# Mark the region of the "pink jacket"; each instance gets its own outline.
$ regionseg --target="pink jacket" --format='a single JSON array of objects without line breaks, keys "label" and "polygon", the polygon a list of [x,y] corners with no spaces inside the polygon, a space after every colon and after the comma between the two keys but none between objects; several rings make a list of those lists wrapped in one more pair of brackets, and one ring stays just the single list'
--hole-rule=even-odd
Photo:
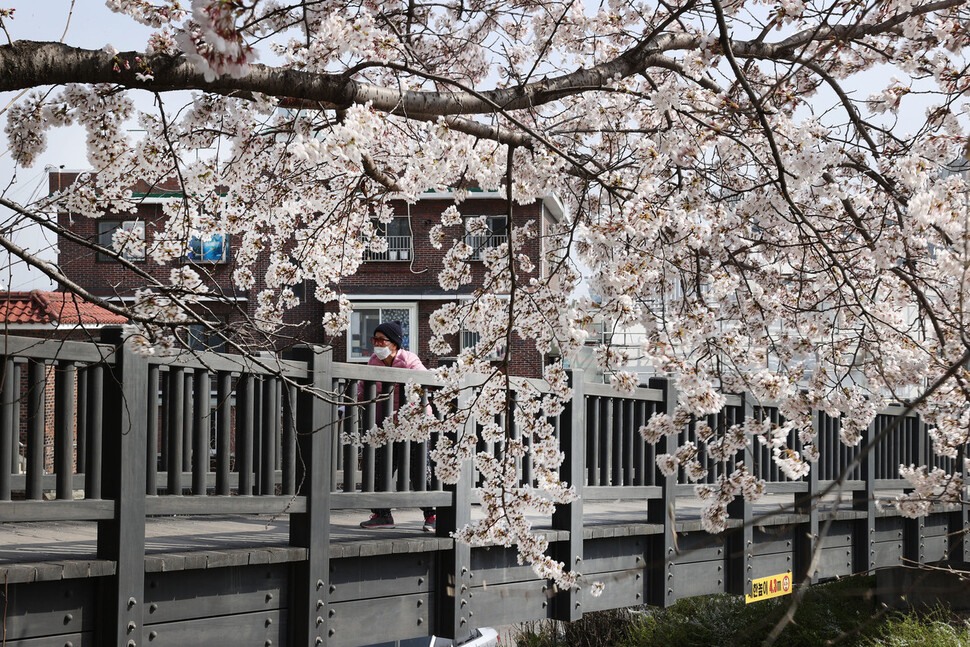
[{"label": "pink jacket", "polygon": [[[404,368],[422,370],[427,370],[416,354],[404,349],[399,349],[390,367],[397,368]],[[386,366],[383,361],[378,358],[374,353],[369,357],[368,365],[382,366]]]},{"label": "pink jacket", "polygon": [[[404,349],[399,349],[396,354],[390,368],[403,368],[419,370],[427,370],[417,355]],[[368,361],[368,365],[388,367],[388,366],[373,353]],[[394,388],[394,411],[400,407],[401,388]],[[364,400],[364,390],[363,383],[358,385],[358,400]],[[382,393],[382,383],[376,382],[376,394]],[[431,409],[429,406],[426,413],[431,414]]]}]

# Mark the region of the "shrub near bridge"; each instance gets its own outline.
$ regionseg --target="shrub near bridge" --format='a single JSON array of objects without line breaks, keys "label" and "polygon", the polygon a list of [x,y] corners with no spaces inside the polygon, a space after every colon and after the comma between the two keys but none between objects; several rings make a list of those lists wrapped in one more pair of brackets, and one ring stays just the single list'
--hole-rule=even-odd
[{"label": "shrub near bridge", "polygon": [[[587,614],[580,622],[564,625],[546,624],[523,628],[517,640],[518,647],[755,647],[765,644],[768,634],[787,611],[793,599],[784,597],[746,605],[740,596],[716,595],[681,600],[668,609],[657,610],[645,608]],[[851,578],[812,587],[798,605],[793,621],[787,625],[773,644],[786,647],[813,647],[830,644],[852,647],[965,647],[970,645],[970,631],[964,622],[955,622],[948,610],[938,609],[905,615],[881,609],[874,598],[875,577]]]}]

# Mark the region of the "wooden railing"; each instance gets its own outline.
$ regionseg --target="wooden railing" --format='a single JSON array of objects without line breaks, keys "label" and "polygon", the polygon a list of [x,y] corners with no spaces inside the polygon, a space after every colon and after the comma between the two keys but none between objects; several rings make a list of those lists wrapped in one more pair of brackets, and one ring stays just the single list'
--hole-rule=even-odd
[{"label": "wooden railing", "polygon": [[[2,382],[0,389],[0,519],[7,521],[98,520],[98,557],[116,564],[112,620],[120,645],[131,623],[141,626],[141,610],[127,601],[141,599],[144,580],[145,516],[267,513],[291,515],[290,545],[306,549],[307,558],[298,568],[294,603],[297,644],[311,644],[321,630],[314,611],[328,567],[330,510],[353,508],[438,507],[440,537],[467,522],[478,476],[470,468],[455,486],[442,486],[428,466],[429,443],[396,443],[384,449],[346,443],[343,435],[374,426],[393,414],[408,380],[423,386],[423,404],[443,416],[431,395],[443,386],[431,373],[332,362],[330,352],[307,348],[286,359],[202,353],[176,358],[145,357],[119,342],[103,344],[6,337],[0,343]],[[571,375],[575,396],[563,413],[550,419],[566,457],[560,475],[581,494],[578,502],[558,507],[551,526],[569,538],[557,552],[581,556],[583,503],[611,499],[642,500],[646,522],[658,528],[658,540],[673,546],[676,497],[692,496],[694,487],[681,472],[666,477],[656,469],[656,456],[697,437],[694,424],[652,446],[637,432],[656,412],[673,412],[671,384],[659,378],[625,397],[602,385],[583,383],[581,370]],[[839,420],[815,413],[820,459],[808,476],[792,482],[777,468],[767,447],[754,443],[733,461],[766,480],[768,494],[791,494],[795,519],[817,535],[819,517],[815,499],[827,485],[841,479],[860,521],[874,526],[876,490],[903,490],[909,485],[899,477],[899,463],[934,464],[951,470],[953,460],[931,458],[926,425],[911,413],[862,458],[859,452],[895,420],[902,408],[892,406],[881,412],[856,448],[839,441]],[[733,394],[722,412],[706,422],[721,431],[754,415],[781,423],[777,409]],[[749,540],[755,512],[741,500],[730,507],[731,525],[744,527],[731,541]],[[453,550],[451,569],[458,573],[468,559],[466,547]],[[716,466],[697,442],[708,483],[715,478]],[[579,612],[566,591],[561,619],[575,618]],[[526,461],[518,466],[520,484],[534,480]],[[501,445],[479,444],[479,451],[501,452]],[[457,616],[443,612],[441,623]],[[311,391],[335,395],[316,398]]]}]

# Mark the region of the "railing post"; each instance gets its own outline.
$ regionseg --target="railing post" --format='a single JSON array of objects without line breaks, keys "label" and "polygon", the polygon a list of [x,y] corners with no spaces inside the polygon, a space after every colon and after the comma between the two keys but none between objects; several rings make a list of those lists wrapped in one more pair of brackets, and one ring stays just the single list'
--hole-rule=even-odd
[{"label": "railing post", "polygon": [[62,361],[55,364],[55,385],[54,438],[55,442],[54,461],[54,468],[56,479],[56,498],[60,500],[73,500],[73,474],[75,466],[74,455],[75,420],[75,386],[76,366],[74,362]]},{"label": "railing post", "polygon": [[145,567],[145,487],[146,455],[148,366],[147,359],[134,351],[132,345],[119,340],[110,377],[104,383],[104,424],[102,429],[89,429],[92,434],[103,434],[103,467],[102,490],[105,497],[115,501],[114,519],[98,522],[97,554],[99,558],[116,561],[116,575],[105,579],[106,585],[103,591],[102,620],[99,624],[102,632],[99,644],[123,647],[138,647],[143,644],[144,571]]},{"label": "railing post", "polygon": [[17,458],[13,451],[13,441],[17,437],[14,411],[18,396],[14,376],[14,360],[11,355],[0,359],[3,363],[0,390],[0,500],[11,500],[12,478]]},{"label": "railing post", "polygon": [[[726,577],[726,592],[742,595],[749,593],[752,574],[751,558],[753,550],[753,505],[739,495],[728,506],[729,518],[742,521],[741,528],[727,530],[725,539]],[[755,475],[754,450],[754,439],[751,437],[752,446],[743,448],[741,464],[750,475]],[[742,412],[742,422],[753,417],[751,398],[748,394],[741,394]]]},{"label": "railing post", "polygon": [[[793,544],[795,573],[795,581],[807,583],[818,583],[818,566],[812,564],[819,539],[819,472],[822,462],[821,455],[818,461],[810,466],[810,470],[805,480],[808,489],[800,499],[796,494],[795,513],[809,517],[806,523],[801,524],[796,531]],[[812,418],[816,446],[822,451],[831,451],[826,446],[819,444],[822,439],[822,416],[827,415],[820,411],[812,411]]]},{"label": "railing post", "polygon": [[[919,517],[914,519],[904,519],[903,554],[904,558],[914,562],[923,563],[925,558],[924,539],[925,517]],[[928,451],[926,425],[920,417],[913,438],[912,453],[916,466],[924,465],[928,467]],[[911,492],[912,488],[907,488],[905,492]]]},{"label": "railing post", "polygon": [[[649,570],[647,577],[647,604],[666,607],[675,601],[674,578],[674,559],[675,555],[674,542],[674,524],[676,500],[676,473],[665,477],[654,464],[656,472],[656,481],[661,487],[661,496],[647,501],[647,523],[662,525],[662,532],[651,537],[646,541],[647,548],[645,556]],[[661,389],[664,393],[664,412],[673,417],[677,402],[676,390],[670,378],[651,378],[648,385],[652,388]],[[677,438],[665,436],[659,439],[656,445],[656,455],[675,452]],[[658,556],[662,556],[658,561],[650,562]]]},{"label": "railing post", "polygon": [[[874,567],[875,551],[875,488],[876,456],[875,447],[871,447],[860,462],[860,472],[863,489],[852,491],[853,510],[864,511],[867,515],[856,520],[852,540],[854,572],[859,573],[867,573]],[[863,433],[862,447],[863,451],[872,445],[877,435],[876,422],[878,417],[867,426]]]},{"label": "railing post", "polygon": [[[560,449],[566,455],[560,467],[560,478],[576,489],[577,499],[573,503],[557,505],[552,518],[552,529],[569,531],[569,539],[556,545],[556,558],[564,563],[567,571],[582,570],[583,550],[583,488],[585,481],[585,462],[586,434],[584,378],[582,369],[571,369],[568,374],[573,393],[569,408],[568,425],[560,428]],[[558,592],[554,612],[555,619],[572,622],[582,618],[581,593],[577,588]]]},{"label": "railing post", "polygon": [[[471,584],[470,563],[470,545],[456,540],[452,550],[439,552],[437,592],[438,599],[435,635],[458,641],[470,634],[469,613],[471,609],[469,590]],[[467,462],[462,467],[458,482],[453,485],[445,484],[444,489],[453,493],[452,506],[437,509],[436,536],[447,537],[470,522],[470,516],[473,466]],[[463,381],[458,401],[458,412],[463,411],[470,406],[474,396],[471,385]],[[463,430],[464,434],[477,434],[476,421],[469,415]]]},{"label": "railing post", "polygon": [[297,349],[297,359],[306,361],[310,375],[308,385],[313,391],[300,390],[295,411],[298,448],[301,459],[297,464],[296,482],[306,501],[306,512],[290,515],[290,545],[307,549],[307,559],[294,565],[294,598],[290,623],[291,639],[289,644],[311,646],[326,645],[329,634],[329,618],[328,599],[330,547],[330,477],[327,472],[330,467],[332,447],[331,435],[337,432],[336,410],[333,404],[320,396],[332,389],[332,349],[312,348]]},{"label": "railing post", "polygon": [[[964,502],[967,500],[966,477],[964,473],[964,484],[960,490],[960,498],[961,502],[957,505],[957,509],[947,515],[948,519],[948,533],[950,540],[947,552],[947,560],[952,564],[962,565],[968,561],[967,556],[968,548],[967,533],[970,528],[970,507]],[[954,472],[963,471],[958,466],[963,466],[966,455],[966,446],[965,444],[958,449]]]}]

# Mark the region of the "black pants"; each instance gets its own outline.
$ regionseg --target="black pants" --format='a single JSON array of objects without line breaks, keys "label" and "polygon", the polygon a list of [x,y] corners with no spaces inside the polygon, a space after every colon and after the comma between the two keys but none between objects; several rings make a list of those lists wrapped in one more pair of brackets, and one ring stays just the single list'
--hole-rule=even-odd
[{"label": "black pants", "polygon": [[[422,461],[420,456],[421,446],[417,443],[411,443],[410,449],[409,472],[411,487],[415,488],[421,482],[422,470],[426,470],[427,461]],[[385,445],[375,449],[375,491],[389,491],[391,484],[385,482],[385,478],[383,466],[387,452],[391,450],[391,446]],[[392,479],[396,481],[403,458],[399,452],[395,451],[392,455],[393,465]],[[425,517],[434,516],[436,512],[434,507],[421,507]],[[371,513],[379,515],[390,515],[391,509],[372,509]]]}]

